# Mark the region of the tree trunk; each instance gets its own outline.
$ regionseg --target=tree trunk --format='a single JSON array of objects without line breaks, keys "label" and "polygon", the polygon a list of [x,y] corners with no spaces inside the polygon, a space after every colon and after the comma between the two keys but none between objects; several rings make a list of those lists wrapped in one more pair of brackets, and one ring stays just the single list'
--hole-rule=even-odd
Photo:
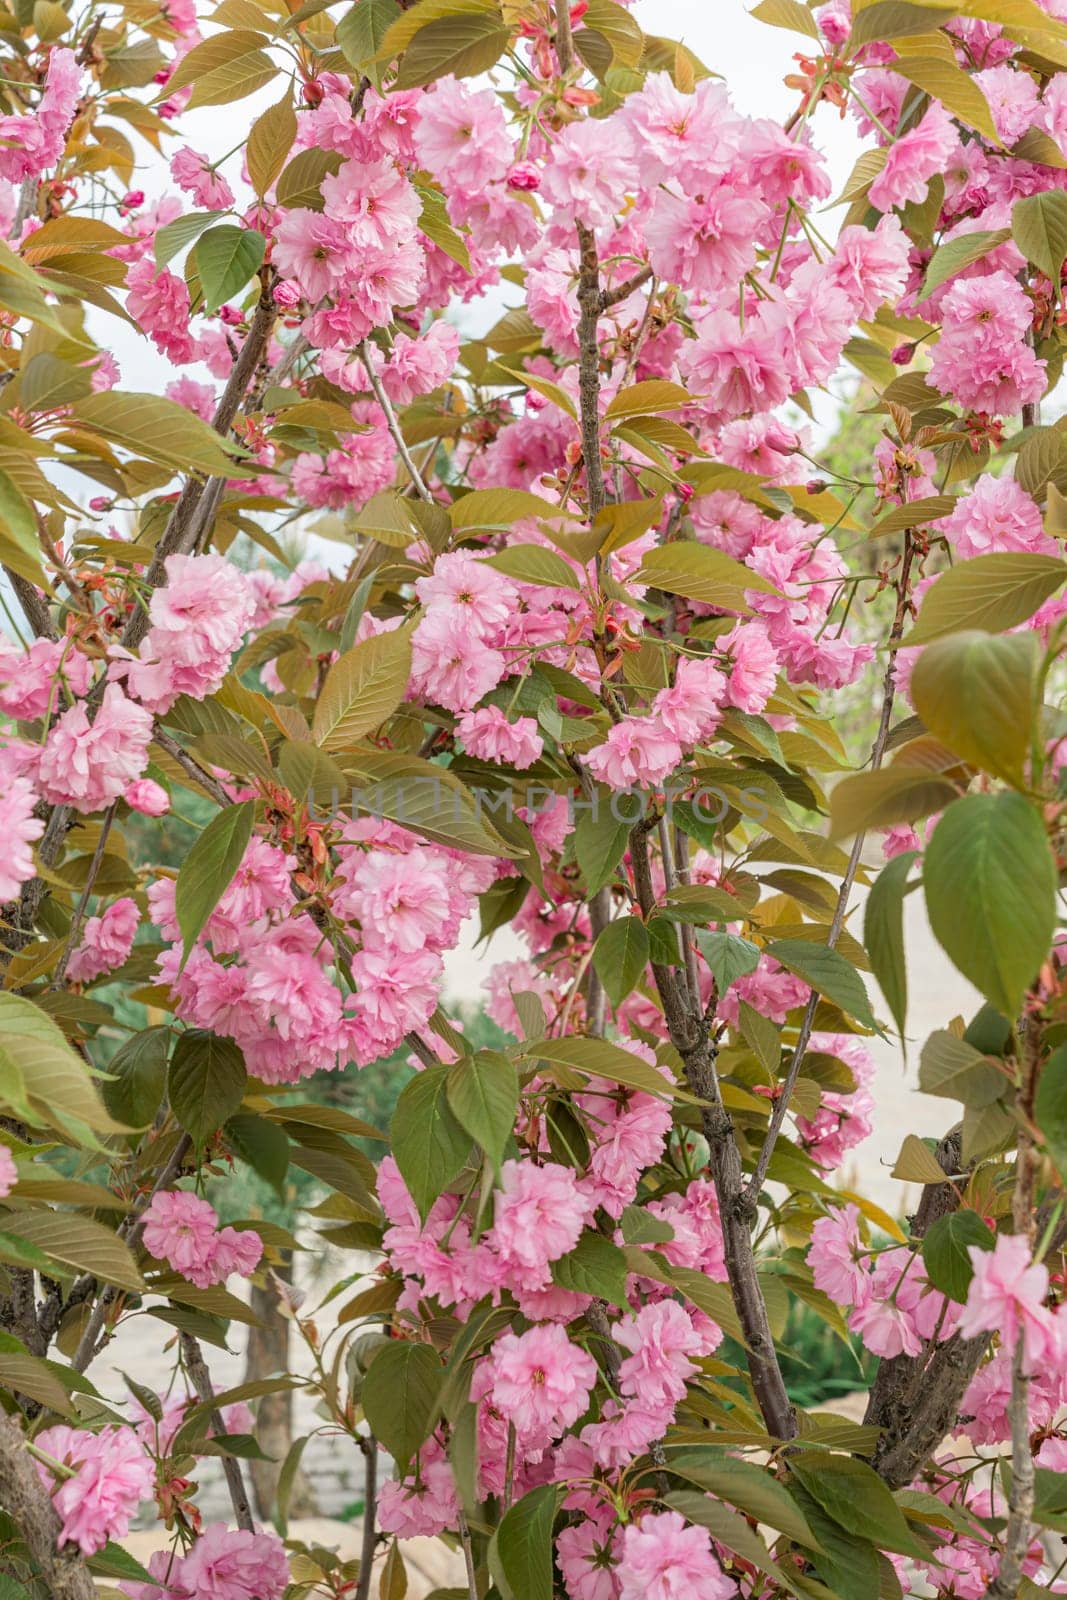
[{"label": "tree trunk", "polygon": [[[265,1395],[258,1401],[256,1435],[264,1454],[273,1459],[249,1461],[256,1512],[265,1521],[273,1515],[280,1472],[293,1440],[292,1411],[292,1391]],[[250,1308],[259,1321],[250,1326],[246,1354],[245,1381],[254,1381],[289,1371],[290,1323],[279,1313],[277,1296],[270,1287],[262,1288],[252,1283]],[[318,1509],[310,1484],[302,1471],[298,1471],[292,1486],[289,1503],[289,1517],[315,1516]],[[291,1257],[274,1269],[280,1277],[291,1282],[292,1265]]]}]

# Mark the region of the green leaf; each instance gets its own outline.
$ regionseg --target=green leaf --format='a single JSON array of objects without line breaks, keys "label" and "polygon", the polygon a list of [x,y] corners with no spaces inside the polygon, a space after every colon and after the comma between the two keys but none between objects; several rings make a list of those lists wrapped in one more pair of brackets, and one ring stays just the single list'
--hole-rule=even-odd
[{"label": "green leaf", "polygon": [[349,64],[357,74],[369,76],[376,86],[380,88],[380,69],[376,68],[376,60],[389,27],[403,14],[397,0],[357,0],[338,22],[335,32],[336,41]]},{"label": "green leaf", "polygon": [[803,939],[775,940],[767,945],[766,953],[806,982],[862,1025],[878,1033],[883,1032],[873,1014],[863,981],[853,965],[838,951],[822,945],[810,944]]},{"label": "green leaf", "polygon": [[617,1008],[633,990],[644,974],[649,960],[649,936],[639,916],[625,915],[606,925],[598,936],[593,952],[593,964],[613,1007]]},{"label": "green leaf", "polygon": [[1029,751],[1035,704],[1035,687],[1041,651],[1038,639],[1032,633],[997,635],[980,632],[960,632],[928,645],[914,667],[911,682],[913,705],[928,730],[974,766],[1015,783],[1020,782]]},{"label": "green leaf", "polygon": [[935,522],[949,515],[956,506],[956,498],[951,495],[934,495],[897,506],[878,519],[869,530],[868,537],[872,539]]},{"label": "green leaf", "polygon": [[999,634],[1029,619],[1043,602],[1067,580],[1067,566],[1061,559],[1030,552],[996,552],[967,560],[941,574],[926,592],[917,621],[903,642],[905,646],[917,645],[962,630],[982,630]]},{"label": "green leaf", "polygon": [[993,230],[977,230],[942,243],[935,252],[927,268],[922,290],[917,298],[922,301],[943,284],[1005,242],[1012,235],[1009,228]]},{"label": "green leaf", "polygon": [[295,141],[298,129],[296,115],[292,103],[291,92],[287,92],[284,98],[261,113],[251,126],[246,151],[246,160],[251,181],[257,195],[262,196],[278,176]]},{"label": "green leaf", "polygon": [[254,1113],[242,1113],[227,1119],[224,1130],[225,1136],[233,1151],[283,1198],[284,1182],[289,1166],[290,1145],[287,1134],[278,1124]]},{"label": "green leaf", "polygon": [[331,666],[316,705],[313,724],[315,741],[329,751],[343,750],[363,735],[379,727],[397,707],[403,698],[411,671],[411,628],[405,627],[371,637],[355,645]]},{"label": "green leaf", "polygon": [[159,229],[154,238],[154,250],[157,266],[163,268],[177,255],[222,216],[225,212],[212,210],[204,212],[195,212],[181,216]]},{"label": "green leaf", "polygon": [[220,811],[207,825],[192,846],[178,875],[175,892],[175,912],[181,931],[184,949],[182,967],[190,955],[197,939],[239,868],[249,842],[255,813],[255,801],[245,801]]},{"label": "green leaf", "polygon": [[128,1246],[112,1231],[92,1219],[70,1212],[35,1210],[8,1215],[4,1220],[4,1232],[24,1240],[58,1261],[135,1293],[143,1292],[144,1285]]},{"label": "green leaf", "polygon": [[820,1504],[796,1481],[792,1487],[797,1500],[819,1541],[821,1550],[811,1558],[815,1572],[829,1588],[821,1591],[820,1600],[825,1600],[828,1594],[835,1600],[871,1600],[882,1592],[879,1580],[879,1554],[872,1543],[847,1532],[841,1524],[825,1513]]},{"label": "green leaf", "polygon": [[1067,1177],[1067,1046],[1060,1046],[1041,1067],[1036,1096],[1034,1118],[1044,1143],[1063,1179]]},{"label": "green leaf", "polygon": [[212,229],[201,236],[195,250],[196,264],[204,295],[204,312],[216,312],[223,303],[239,293],[262,265],[266,243],[264,235],[256,230],[233,225],[223,225]]},{"label": "green leaf", "polygon": [[581,1236],[575,1249],[567,1255],[556,1260],[552,1266],[552,1280],[563,1289],[600,1298],[613,1305],[626,1307],[626,1287],[629,1265],[621,1249],[599,1233],[586,1231]]},{"label": "green leaf", "polygon": [[341,156],[335,152],[313,147],[299,152],[286,164],[277,181],[275,191],[278,205],[288,209],[303,208],[322,211],[324,204],[320,188],[324,178],[338,170],[341,164]]},{"label": "green leaf", "polygon": [[987,99],[975,79],[951,61],[909,54],[898,57],[886,63],[887,69],[897,73],[941,103],[957,118],[978,132],[993,145],[1001,146]]},{"label": "green leaf", "polygon": [[936,1159],[931,1141],[926,1141],[913,1134],[907,1134],[903,1142],[897,1160],[892,1170],[891,1176],[903,1182],[927,1184],[940,1184],[946,1182],[946,1173]]},{"label": "green leaf", "polygon": [[1063,265],[1067,252],[1067,194],[1058,188],[1046,191],[1017,200],[1012,208],[1012,233],[1015,243],[1026,259],[1041,270],[1054,286],[1058,288]]},{"label": "green leaf", "polygon": [[472,1056],[462,1057],[450,1067],[446,1081],[448,1104],[460,1124],[499,1169],[508,1140],[512,1135],[519,1102],[519,1086],[517,1072],[511,1060],[500,1051],[483,1050]]},{"label": "green leaf", "polygon": [[445,197],[441,191],[423,184],[415,184],[416,189],[422,202],[418,223],[420,231],[469,274],[472,270],[468,245],[463,237],[452,225],[449,219]]},{"label": "green leaf", "polygon": [[933,933],[961,973],[1006,1017],[1016,1016],[1025,990],[1047,957],[1056,923],[1057,871],[1041,817],[1022,797],[1012,792],[968,795],[949,806],[935,828],[924,857],[924,885],[927,909]]},{"label": "green leaf", "polygon": [[105,1105],[116,1119],[132,1128],[145,1128],[153,1121],[162,1103],[165,1090],[167,1060],[171,1041],[171,1030],[166,1027],[152,1027],[135,1034],[112,1057],[106,1068],[112,1079],[101,1084]]},{"label": "green leaf", "polygon": [[29,1353],[21,1342],[12,1335],[3,1332],[0,1336],[0,1382],[6,1391],[22,1394],[65,1417],[71,1416],[72,1410],[68,1393],[58,1374],[61,1369]]},{"label": "green leaf", "polygon": [[907,1006],[907,973],[905,961],[903,926],[903,906],[908,874],[919,853],[909,850],[889,861],[871,887],[865,908],[864,945],[871,963],[871,968],[889,1007],[899,1034],[903,1040]]},{"label": "green leaf", "polygon": [[664,1502],[690,1522],[708,1529],[717,1543],[722,1545],[758,1571],[766,1573],[775,1580],[775,1588],[779,1593],[782,1589],[805,1600],[808,1592],[800,1588],[789,1570],[774,1561],[761,1537],[742,1516],[718,1499],[688,1491],[675,1490],[663,1496]]},{"label": "green leaf", "polygon": [[394,1341],[384,1347],[371,1362],[364,1379],[361,1398],[367,1421],[374,1435],[386,1448],[402,1470],[433,1431],[437,1419],[444,1372],[440,1355],[428,1344]]},{"label": "green leaf", "polygon": [[484,564],[522,582],[551,587],[560,587],[577,590],[580,586],[572,567],[557,553],[542,546],[521,543],[511,545],[499,553],[485,559]]},{"label": "green leaf", "polygon": [[720,998],[724,995],[735,980],[756,970],[760,957],[759,948],[748,940],[729,932],[697,930],[696,941],[713,975]]},{"label": "green leaf", "polygon": [[214,429],[180,404],[156,395],[120,390],[112,390],[89,395],[71,407],[73,418],[110,441],[136,454],[180,472],[198,471],[213,475],[233,476],[234,458],[241,453],[234,443],[224,443]]},{"label": "green leaf", "polygon": [[956,1100],[967,1106],[982,1107],[1000,1098],[1008,1086],[1008,1080],[1003,1070],[965,1040],[946,1030],[939,1030],[931,1034],[923,1046],[920,1059],[919,1086],[924,1093]]},{"label": "green leaf", "polygon": [[876,0],[873,4],[866,6],[855,15],[848,42],[850,49],[854,49],[860,45],[909,35],[924,34],[938,29],[947,19],[945,8],[911,3],[907,0]]},{"label": "green leaf", "polygon": [[888,1487],[872,1469],[858,1458],[807,1451],[790,1458],[790,1469],[806,1490],[828,1515],[849,1533],[870,1541],[882,1550],[928,1559],[930,1551],[916,1539]]},{"label": "green leaf", "polygon": [[24,1090],[25,1108],[35,1126],[49,1125],[72,1134],[78,1141],[91,1130],[97,1134],[129,1131],[109,1115],[83,1059],[75,1053],[55,1022],[40,1007],[27,998],[6,992],[0,994],[0,1095]]},{"label": "green leaf", "polygon": [[641,568],[632,581],[719,607],[747,614],[750,610],[744,599],[745,590],[774,594],[778,592],[770,582],[722,551],[694,541],[685,541],[656,547],[645,554]]},{"label": "green leaf", "polygon": [[605,1078],[609,1081],[661,1097],[675,1097],[691,1101],[695,1099],[638,1056],[603,1039],[580,1036],[571,1036],[561,1039],[542,1039],[528,1043],[527,1052],[530,1056],[569,1068],[585,1076]]},{"label": "green leaf", "polygon": [[449,74],[462,78],[477,75],[487,71],[496,63],[510,41],[510,30],[502,24],[500,14],[496,11],[439,17],[422,25],[401,60],[395,87],[402,90],[423,86]]},{"label": "green leaf", "polygon": [[463,1168],[471,1149],[471,1136],[458,1120],[448,1101],[448,1066],[436,1065],[424,1069],[409,1082],[400,1095],[390,1126],[392,1152],[402,1175],[424,1221],[434,1203]]},{"label": "green leaf", "polygon": [[922,1242],[922,1255],[928,1278],[934,1287],[958,1303],[964,1303],[974,1271],[969,1250],[974,1247],[990,1251],[994,1248],[995,1236],[974,1210],[961,1210],[936,1219],[930,1226]]},{"label": "green leaf", "polygon": [[505,1600],[553,1600],[553,1531],[560,1491],[556,1484],[548,1484],[535,1489],[516,1502],[505,1515],[493,1536],[489,1549],[489,1565],[491,1573]]},{"label": "green leaf", "polygon": [[943,808],[957,797],[959,789],[950,779],[924,766],[912,765],[902,759],[877,771],[858,773],[845,778],[835,785],[830,798],[831,838],[836,840],[862,832],[871,827],[911,823]]},{"label": "green leaf", "polygon": [[683,1477],[721,1499],[726,1500],[757,1520],[812,1551],[820,1547],[810,1526],[786,1487],[760,1467],[736,1457],[726,1456],[719,1447],[684,1446],[669,1451],[667,1465],[670,1472]]},{"label": "green leaf", "polygon": [[609,422],[675,410],[691,403],[688,391],[679,384],[662,380],[648,380],[634,384],[618,392],[610,402],[605,412],[605,421]]},{"label": "green leaf", "polygon": [[611,880],[626,850],[631,826],[627,821],[619,821],[612,813],[608,792],[597,790],[595,806],[580,815],[576,824],[574,836],[575,855],[584,879],[587,892],[590,897]]},{"label": "green leaf", "polygon": [[242,1052],[234,1041],[195,1028],[180,1035],[175,1046],[168,1073],[168,1093],[171,1107],[180,1124],[198,1146],[202,1146],[236,1112],[242,1101],[247,1083],[247,1073]]}]

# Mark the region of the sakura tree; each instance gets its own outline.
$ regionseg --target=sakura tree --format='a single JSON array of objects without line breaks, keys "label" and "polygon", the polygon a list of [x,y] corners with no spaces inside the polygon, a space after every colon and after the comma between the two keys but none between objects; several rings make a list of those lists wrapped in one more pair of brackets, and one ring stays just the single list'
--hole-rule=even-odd
[{"label": "sakura tree", "polygon": [[[3,989],[0,993],[0,1502],[4,1599],[122,1593],[133,1600],[404,1596],[404,1539],[439,1536],[462,1556],[467,1600],[859,1600],[1067,1592],[1055,1536],[1066,1528],[1067,1019],[1058,934],[1064,815],[1067,432],[1054,420],[1066,314],[1067,4],[1064,0],[760,0],[756,16],[799,37],[796,111],[785,126],[741,114],[720,77],[613,0],[224,0],[216,7],[36,3],[5,12],[0,139],[0,540],[8,630],[0,650]],[[903,1224],[846,1181],[873,1123],[871,1036],[908,1037],[904,899],[919,890],[941,946],[985,1002],[921,1045],[920,1087],[947,1101],[943,1140],[906,1139],[895,1172],[922,1196]],[[258,1452],[252,1403],[278,1389],[306,1390],[339,1456],[365,1466],[363,1559],[349,1564],[289,1537],[288,1496],[304,1439],[283,1465],[272,1529],[253,1518],[241,1463]],[[317,1182],[300,1237],[351,1254],[350,1268],[314,1309],[273,1273],[294,1238],[254,1217],[223,1227],[204,1185],[240,1165],[280,1188],[293,1167]],[[779,1361],[787,1310],[796,1301],[879,1359],[863,1425],[794,1404]],[[442,1000],[442,963],[470,919],[517,933],[527,954],[488,973],[485,1003],[510,1042],[477,1050]],[[239,1280],[273,1286],[298,1338],[294,1371],[220,1393],[209,1362],[251,1319]],[[307,1079],[375,1063],[403,1045],[418,1066],[386,1131],[315,1099]],[[882,436],[855,481],[823,464],[811,396],[848,375]],[[168,1390],[116,1389],[94,1364],[133,1320],[174,1366]],[[852,117],[866,145],[842,195],[832,195],[819,130]],[[109,347],[120,324],[151,350],[159,390],[131,393]],[[196,1479],[205,1457],[222,1461],[233,1519],[204,1525]],[[858,760],[835,725],[842,704],[873,707],[874,745]],[[206,106],[238,144],[202,153],[190,128]],[[146,1568],[122,1545],[135,1519],[159,1536]],[[181,869],[164,864],[167,827],[185,829]]]}]

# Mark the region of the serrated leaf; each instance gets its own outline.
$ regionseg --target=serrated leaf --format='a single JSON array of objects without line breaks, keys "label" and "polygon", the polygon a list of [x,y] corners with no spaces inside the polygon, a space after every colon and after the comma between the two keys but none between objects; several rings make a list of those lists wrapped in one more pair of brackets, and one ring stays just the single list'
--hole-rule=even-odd
[{"label": "serrated leaf", "polygon": [[1041,1066],[1036,1096],[1034,1118],[1044,1143],[1062,1177],[1067,1177],[1067,1046],[1060,1046]]},{"label": "serrated leaf", "polygon": [[[497,12],[474,13],[439,17],[421,27],[402,56],[395,87],[405,90],[423,86],[449,74],[459,78],[474,76],[487,71],[494,65],[508,45],[511,36]],[[388,49],[388,33],[382,50]]]},{"label": "serrated leaf", "polygon": [[250,839],[255,813],[255,801],[245,801],[221,811],[207,824],[192,846],[178,875],[175,890],[175,912],[181,931],[184,949],[183,966],[202,931],[240,866]]},{"label": "serrated leaf", "polygon": [[649,939],[647,930],[638,916],[622,916],[605,926],[598,937],[593,952],[593,964],[612,1006],[617,1008],[632,991],[644,974],[649,958]]},{"label": "serrated leaf", "polygon": [[1067,581],[1067,564],[1058,558],[1030,552],[994,552],[965,561],[938,576],[925,594],[917,621],[903,642],[905,646],[917,645],[960,630],[1006,631],[1029,619],[1045,600]]},{"label": "serrated leaf", "polygon": [[946,1030],[938,1030],[931,1034],[924,1044],[920,1057],[919,1086],[924,1093],[956,1100],[965,1105],[979,1107],[989,1104],[999,1098],[1009,1085],[1003,1070],[965,1040]]},{"label": "serrated leaf", "polygon": [[1020,251],[1034,265],[1058,288],[1064,261],[1067,256],[1067,194],[1059,189],[1051,189],[1015,201],[1012,211],[1012,235]]},{"label": "serrated leaf", "polygon": [[448,1066],[440,1065],[426,1068],[408,1083],[400,1095],[390,1125],[392,1152],[405,1183],[423,1219],[436,1201],[462,1169],[470,1153],[472,1139],[452,1110],[448,1100]]},{"label": "serrated leaf", "polygon": [[562,1039],[541,1039],[528,1045],[528,1055],[569,1068],[585,1076],[596,1077],[663,1098],[677,1097],[692,1102],[694,1098],[638,1056],[603,1039],[580,1036],[572,1036]]},{"label": "serrated leaf", "polygon": [[938,1162],[929,1144],[915,1134],[907,1134],[903,1142],[891,1176],[901,1181],[924,1184],[939,1184],[946,1181],[946,1174]]},{"label": "serrated leaf", "polygon": [[389,27],[403,14],[397,0],[356,0],[337,24],[335,38],[350,66],[357,72],[368,76],[380,87],[380,74],[375,64]]},{"label": "serrated leaf", "polygon": [[690,1480],[717,1497],[728,1501],[758,1521],[784,1534],[806,1548],[818,1550],[818,1542],[805,1518],[787,1489],[763,1469],[743,1460],[725,1455],[718,1447],[684,1447],[668,1451],[669,1471]]},{"label": "serrated leaf", "polygon": [[957,632],[926,646],[912,673],[911,692],[914,707],[928,730],[974,766],[1013,782],[1020,782],[1029,751],[1040,646],[1035,634],[994,635],[975,631]]},{"label": "serrated leaf", "polygon": [[760,957],[759,948],[750,941],[729,932],[697,930],[696,941],[714,977],[720,999],[736,980],[756,970]]},{"label": "serrated leaf", "polygon": [[573,1292],[600,1298],[613,1305],[626,1308],[626,1285],[630,1267],[621,1249],[599,1233],[586,1231],[581,1236],[575,1249],[552,1264],[552,1278],[557,1285]]},{"label": "serrated leaf", "polygon": [[508,1510],[493,1536],[489,1549],[489,1568],[505,1600],[553,1600],[553,1530],[560,1493],[559,1485],[547,1484],[523,1496]]},{"label": "serrated leaf", "polygon": [[242,1113],[230,1118],[224,1126],[225,1136],[233,1151],[283,1198],[284,1182],[289,1166],[289,1140],[284,1130],[275,1123],[254,1113]]},{"label": "serrated leaf", "polygon": [[159,229],[154,236],[154,252],[157,266],[163,268],[186,247],[192,243],[208,228],[226,213],[213,210],[202,212],[194,212],[179,217]]},{"label": "serrated leaf", "polygon": [[225,450],[219,435],[206,423],[180,404],[156,395],[120,390],[111,390],[90,395],[76,402],[71,409],[74,419],[111,442],[140,456],[182,472],[197,471],[212,475],[232,476],[237,445],[229,444]]},{"label": "serrated leaf", "polygon": [[993,145],[1000,147],[1001,143],[986,97],[973,77],[953,63],[942,59],[911,56],[900,56],[886,63],[887,68],[897,73],[936,100],[961,121],[978,132]]},{"label": "serrated leaf", "polygon": [[936,250],[927,268],[922,289],[917,298],[921,302],[945,283],[988,254],[1012,236],[1009,228],[970,232],[943,243]]},{"label": "serrated leaf", "polygon": [[313,723],[313,737],[327,751],[341,750],[383,723],[403,700],[411,671],[411,628],[406,625],[394,631],[373,636],[355,645],[331,666],[316,705]]},{"label": "serrated leaf", "polygon": [[685,541],[657,547],[647,552],[633,581],[658,589],[727,609],[745,612],[749,610],[743,598],[746,590],[773,594],[778,592],[773,584],[722,551],[694,541]]},{"label": "serrated leaf", "polygon": [[1057,870],[1040,814],[1020,795],[1007,791],[996,794],[970,794],[952,803],[938,822],[925,852],[923,871],[927,910],[933,934],[959,970],[1006,1017],[1016,1016],[1025,990],[1047,957],[1056,923]]},{"label": "serrated leaf", "polygon": [[611,879],[627,848],[630,826],[629,822],[617,820],[611,811],[608,790],[597,791],[596,802],[592,809],[583,811],[577,820],[574,837],[575,855],[589,895],[593,895]]},{"label": "serrated leaf", "polygon": [[171,1029],[164,1027],[151,1027],[135,1034],[113,1055],[106,1068],[112,1079],[101,1084],[105,1104],[113,1116],[131,1128],[144,1128],[150,1124],[159,1110],[164,1097],[167,1062],[171,1040]]},{"label": "serrated leaf", "polygon": [[34,1210],[7,1215],[4,1220],[4,1232],[24,1240],[58,1261],[82,1271],[89,1272],[103,1281],[136,1293],[142,1292],[144,1285],[129,1248],[114,1232],[93,1220],[75,1213]]},{"label": "serrated leaf", "polygon": [[875,538],[938,521],[952,513],[957,503],[953,495],[934,495],[894,507],[875,522],[869,530],[869,538]]},{"label": "serrated leaf", "polygon": [[461,1126],[499,1168],[508,1141],[512,1134],[519,1103],[519,1082],[514,1063],[500,1051],[483,1050],[472,1056],[462,1057],[450,1067],[446,1082],[448,1103]]},{"label": "serrated leaf", "polygon": [[958,1303],[964,1303],[974,1270],[969,1250],[974,1247],[990,1251],[994,1248],[995,1236],[974,1210],[960,1210],[937,1219],[931,1224],[922,1241],[922,1255],[927,1275],[932,1285]]},{"label": "serrated leaf", "polygon": [[903,908],[907,877],[918,855],[916,851],[907,851],[889,861],[870,888],[865,910],[864,943],[874,975],[882,991],[902,1040],[906,1016],[908,991],[903,929]]},{"label": "serrated leaf", "polygon": [[543,546],[519,543],[508,546],[505,550],[485,559],[484,564],[521,582],[544,586],[578,590],[580,586],[572,567],[562,556]]},{"label": "serrated leaf", "polygon": [[297,121],[290,94],[260,114],[251,127],[246,150],[246,159],[250,178],[257,195],[264,196],[282,169],[297,136]]},{"label": "serrated leaf", "polygon": [[609,403],[604,414],[606,423],[633,417],[657,414],[678,409],[690,403],[690,394],[681,385],[663,380],[647,380],[629,386],[619,391]]},{"label": "serrated leaf", "polygon": [[853,965],[838,951],[824,945],[810,944],[801,939],[774,940],[766,946],[766,953],[830,1000],[860,1024],[878,1033],[883,1032],[873,1014],[863,981]]},{"label": "serrated leaf", "polygon": [[873,1542],[878,1548],[926,1560],[930,1553],[912,1532],[890,1491],[869,1465],[853,1457],[804,1452],[790,1459],[790,1469],[810,1495],[830,1517],[848,1532]]},{"label": "serrated leaf", "polygon": [[175,1046],[168,1073],[168,1091],[171,1107],[180,1124],[200,1147],[238,1110],[248,1082],[243,1054],[233,1041],[196,1028],[180,1035]]},{"label": "serrated leaf", "polygon": [[247,229],[234,225],[222,225],[211,229],[200,237],[195,250],[196,265],[204,295],[204,310],[209,314],[217,310],[226,301],[240,292],[262,265],[266,243],[264,235],[254,229]]},{"label": "serrated leaf", "polygon": [[950,779],[928,768],[900,761],[877,771],[855,774],[835,785],[830,798],[831,838],[836,840],[877,827],[909,823],[942,809],[958,796],[959,788]]},{"label": "serrated leaf", "polygon": [[371,1362],[364,1377],[361,1397],[364,1413],[373,1435],[383,1444],[402,1470],[433,1431],[436,1422],[445,1371],[440,1356],[430,1345],[396,1340],[382,1348]]}]

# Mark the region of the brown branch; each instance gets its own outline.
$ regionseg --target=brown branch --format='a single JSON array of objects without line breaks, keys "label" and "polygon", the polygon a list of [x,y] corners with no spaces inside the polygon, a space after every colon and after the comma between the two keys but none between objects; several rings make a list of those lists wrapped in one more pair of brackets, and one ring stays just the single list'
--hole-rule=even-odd
[{"label": "brown branch", "polygon": [[579,407],[583,457],[587,488],[588,518],[591,523],[608,502],[600,450],[598,321],[601,308],[600,272],[595,233],[582,222],[577,222],[580,255],[578,291],[580,314],[577,331],[579,350]]},{"label": "brown branch", "polygon": [[116,808],[114,802],[106,811],[101,821],[99,835],[83,889],[72,918],[65,943],[49,988],[55,991],[62,986],[68,965],[75,949],[90,898],[103,863],[108,838],[115,815]]},{"label": "brown branch", "polygon": [[377,1447],[376,1442],[372,1436],[359,1441],[365,1461],[364,1511],[358,1579],[354,1600],[369,1600],[375,1550],[377,1541]]},{"label": "brown branch", "polygon": [[[764,1185],[776,1142],[789,1111],[792,1096],[810,1040],[820,996],[817,990],[812,989],[805,1007],[792,1057],[772,1112],[767,1131],[752,1175],[745,1189],[745,1204],[754,1208]],[[906,530],[900,575],[897,584],[897,601],[893,622],[888,637],[889,657],[884,678],[880,718],[868,768],[876,772],[882,764],[888,740],[896,689],[894,647],[900,640],[909,614],[910,580],[915,548],[911,530]],[[840,937],[860,862],[866,834],[860,831],[855,837],[840,887],[826,942],[827,948],[833,948]]]},{"label": "brown branch", "polygon": [[[1025,1330],[1020,1326],[1013,1355],[1011,1398],[1009,1406],[1012,1452],[1012,1476],[1009,1497],[1009,1514],[1003,1537],[1003,1550],[997,1575],[987,1591],[988,1600],[1015,1600],[1024,1572],[1024,1567],[1033,1537],[1033,1517],[1035,1497],[1035,1471],[1030,1439],[1030,1377],[1026,1367]],[[1040,1035],[1036,1018],[1026,1015],[1020,1028],[1021,1080],[1016,1099],[1019,1123],[1015,1182],[1012,1201],[1013,1231],[1029,1240],[1031,1254],[1035,1243],[1035,1186],[1038,1157],[1031,1131],[1039,1069]]]},{"label": "brown branch", "polygon": [[162,729],[156,726],[153,735],[155,742],[182,767],[192,781],[202,788],[219,805],[223,807],[230,805],[231,801],[222,785],[182,747],[180,743]]},{"label": "brown branch", "polygon": [[[268,347],[277,314],[271,290],[271,277],[264,275],[261,295],[248,333],[240,349],[212,421],[212,426],[223,438],[227,437]],[[200,479],[189,477],[180,493],[158,542],[145,579],[145,591],[148,595],[166,582],[165,563],[170,554],[187,553],[194,547],[201,527],[195,515],[207,486]],[[134,612],[123,634],[122,643],[127,650],[135,651],[149,630],[148,608],[142,603]],[[227,478],[218,480],[224,485]]]},{"label": "brown branch", "polygon": [[3,569],[21,606],[35,638],[44,638],[54,642],[61,637],[52,620],[46,599],[34,585],[5,564]]},{"label": "brown branch", "polygon": [[571,72],[575,65],[575,56],[570,16],[571,0],[556,0],[556,15],[555,48],[560,68],[561,75],[565,76]]},{"label": "brown branch", "polygon": [[[170,1189],[178,1179],[192,1142],[189,1135],[182,1133],[171,1155],[152,1188],[133,1208],[117,1231],[133,1252],[139,1246],[146,1225],[145,1216],[156,1195]],[[123,1292],[114,1285],[107,1285],[99,1297],[81,1338],[71,1365],[79,1373],[85,1372],[98,1352],[97,1345],[110,1307]],[[54,1332],[64,1311],[85,1299],[96,1284],[96,1279],[88,1274],[76,1281],[65,1304],[54,1313],[54,1324],[48,1336]]]},{"label": "brown branch", "polygon": [[[716,1049],[698,996],[691,996],[679,970],[653,963],[653,973],[672,1043],[680,1055],[689,1087],[700,1099],[702,1130],[709,1149],[709,1166],[718,1199],[730,1288],[744,1337],[747,1363],[755,1397],[769,1433],[784,1442],[796,1437],[796,1418],[781,1373],[757,1271],[750,1229],[751,1210],[745,1205],[742,1162],[731,1119],[723,1103],[716,1070]],[[646,919],[656,902],[649,858],[647,824],[639,823],[629,836],[637,901]]]},{"label": "brown branch", "polygon": [[[183,1331],[180,1335],[180,1346],[184,1367],[200,1402],[211,1408],[207,1416],[215,1436],[220,1439],[225,1437],[226,1429],[221,1413],[214,1406],[215,1392],[213,1383],[199,1343],[193,1335]],[[243,1531],[255,1533],[255,1525],[238,1458],[223,1453],[220,1458],[237,1526]]]},{"label": "brown branch", "polygon": [[96,1592],[94,1582],[75,1545],[67,1543],[59,1550],[56,1545],[62,1524],[47,1489],[42,1483],[33,1460],[26,1450],[26,1437],[16,1417],[0,1414],[0,1504],[14,1522],[32,1558],[52,1600],[92,1600]]},{"label": "brown branch", "polygon": [[379,376],[372,365],[366,339],[359,343],[358,350],[372,391],[385,416],[389,431],[416,493],[424,502],[433,503],[433,496],[423,480],[419,470],[403,437],[398,418]]},{"label": "brown branch", "polygon": [[651,266],[646,265],[633,274],[628,280],[611,290],[605,290],[600,294],[599,307],[601,312],[608,310],[625,300],[631,294],[652,278],[653,274]]}]

